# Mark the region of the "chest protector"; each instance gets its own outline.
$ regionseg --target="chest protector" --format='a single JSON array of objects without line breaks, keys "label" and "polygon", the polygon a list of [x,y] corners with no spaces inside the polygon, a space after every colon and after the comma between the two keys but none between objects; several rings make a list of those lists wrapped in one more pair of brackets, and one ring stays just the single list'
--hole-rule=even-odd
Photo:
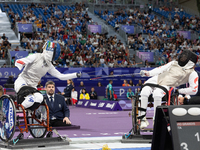
[{"label": "chest protector", "polygon": [[173,63],[170,67],[169,69],[164,72],[158,75],[158,84],[160,85],[164,85],[172,87],[176,87],[183,84],[188,83],[188,80],[189,76],[194,70],[193,68],[189,69],[184,69],[178,65],[178,62]]},{"label": "chest protector", "polygon": [[33,63],[27,64],[23,71],[20,75],[26,82],[28,86],[35,87],[36,87],[38,83],[41,79],[48,71],[52,66],[51,62],[46,62],[43,55],[39,53],[37,55],[36,53],[36,58]]}]

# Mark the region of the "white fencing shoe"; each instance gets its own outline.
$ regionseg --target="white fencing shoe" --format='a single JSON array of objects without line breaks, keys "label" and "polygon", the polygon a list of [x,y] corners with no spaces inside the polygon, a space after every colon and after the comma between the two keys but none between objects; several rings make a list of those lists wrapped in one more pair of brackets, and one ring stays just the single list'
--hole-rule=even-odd
[{"label": "white fencing shoe", "polygon": [[146,118],[145,116],[141,121],[140,129],[142,129],[142,130],[148,126],[149,124],[149,123]]}]

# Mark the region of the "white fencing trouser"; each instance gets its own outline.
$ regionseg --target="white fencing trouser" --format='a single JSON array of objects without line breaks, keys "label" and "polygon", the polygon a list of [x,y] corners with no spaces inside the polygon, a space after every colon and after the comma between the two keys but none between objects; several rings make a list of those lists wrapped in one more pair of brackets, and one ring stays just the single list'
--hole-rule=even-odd
[{"label": "white fencing trouser", "polygon": [[[152,87],[148,86],[144,86],[142,89],[140,96],[141,94],[141,108],[146,109],[147,109],[148,103],[148,98],[152,93],[152,96],[154,100],[154,117],[155,119],[156,108],[157,106],[161,106],[161,102],[163,97],[164,97],[166,93],[160,88]],[[158,76],[154,76],[154,77],[148,79],[145,83],[145,84],[148,83],[157,84]],[[146,115],[144,114],[147,112],[142,111],[140,112],[140,116]],[[165,86],[161,85],[164,87],[169,91],[169,87],[167,86]]]},{"label": "white fencing trouser", "polygon": [[[34,103],[42,103],[43,99],[43,95],[41,93],[37,92],[33,94],[31,94],[25,97],[24,102],[23,100],[22,105],[25,107],[23,108],[27,108],[31,107]],[[26,86],[28,86],[25,81],[22,77],[18,77],[15,82],[14,85],[15,91],[18,93],[21,87]]]}]

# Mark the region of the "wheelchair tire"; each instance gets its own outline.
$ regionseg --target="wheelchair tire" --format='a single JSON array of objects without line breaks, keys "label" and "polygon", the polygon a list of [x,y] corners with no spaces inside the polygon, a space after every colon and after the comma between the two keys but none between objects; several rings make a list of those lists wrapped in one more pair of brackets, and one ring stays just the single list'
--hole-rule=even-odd
[{"label": "wheelchair tire", "polygon": [[[46,135],[47,131],[47,128],[46,127],[38,126],[29,126],[29,130],[31,135],[35,138],[42,138]],[[42,105],[40,105],[35,111],[36,118],[40,120],[40,121],[42,120],[46,120],[47,122],[46,118],[47,119],[46,107]],[[35,120],[36,119],[31,118],[27,119],[27,123],[30,124],[35,124],[39,123]],[[34,127],[40,127],[36,129],[31,129]]]},{"label": "wheelchair tire", "polygon": [[138,115],[138,106],[139,96],[136,96],[135,100],[132,102],[132,122],[133,130],[134,134],[138,135],[138,134],[139,130],[138,132],[139,128],[137,119]]},{"label": "wheelchair tire", "polygon": [[10,140],[11,140],[14,135],[16,126],[16,109],[15,105],[13,101],[10,97],[11,96],[5,95],[4,95],[0,97],[0,139],[5,142],[9,141]]}]

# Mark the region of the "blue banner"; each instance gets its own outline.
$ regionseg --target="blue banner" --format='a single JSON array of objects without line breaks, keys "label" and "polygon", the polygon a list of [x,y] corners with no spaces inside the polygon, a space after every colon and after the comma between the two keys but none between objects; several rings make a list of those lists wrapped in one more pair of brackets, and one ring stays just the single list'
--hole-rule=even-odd
[{"label": "blue banner", "polygon": [[20,59],[24,57],[28,56],[28,52],[26,51],[10,51],[11,59],[14,55],[17,61],[17,59]]},{"label": "blue banner", "polygon": [[21,71],[20,72],[18,68],[0,68],[0,83],[5,80],[6,82],[6,79],[10,76],[14,76],[12,77],[17,78],[18,75]]},{"label": "blue banner", "polygon": [[190,31],[176,31],[180,34],[179,35],[184,37],[184,40],[186,38],[187,39],[191,39],[191,35]]},{"label": "blue banner", "polygon": [[88,28],[91,32],[96,33],[101,33],[101,25],[88,25]]},{"label": "blue banner", "polygon": [[116,101],[110,101],[94,100],[79,100],[76,106],[76,107],[80,107],[89,108],[98,109],[112,111],[122,111],[122,109],[118,102]]},{"label": "blue banner", "polygon": [[[109,80],[113,80],[113,86],[122,86],[124,80],[132,80],[135,85],[137,84],[140,79],[143,81],[149,79],[146,77],[142,77],[139,75],[134,76],[115,77],[101,78],[93,80],[89,80],[92,78],[93,78],[110,75],[109,74],[113,71],[114,75],[128,74],[135,73],[139,73],[141,69],[144,70],[150,70],[153,68],[57,68],[58,71],[65,74],[70,73],[79,72],[80,70],[83,74],[81,78],[72,79],[76,87],[79,86],[80,82],[83,81],[85,86],[97,86],[97,83],[100,82],[104,87],[108,85],[109,81]],[[11,75],[14,76],[15,79],[21,71],[18,70],[18,68],[0,68],[0,84],[4,84],[9,76]],[[66,86],[67,82],[68,81],[62,81],[52,76],[47,73],[41,80],[43,87],[47,81],[51,80],[55,82],[56,86]]]},{"label": "blue banner", "polygon": [[32,24],[24,24],[18,23],[18,31],[21,32],[28,32],[26,33],[32,32]]},{"label": "blue banner", "polygon": [[139,52],[138,50],[137,55],[142,61],[146,61],[147,60],[149,62],[154,62],[154,52]]},{"label": "blue banner", "polygon": [[122,27],[121,25],[122,31],[123,29],[126,33],[130,34],[133,34],[134,32],[134,26],[123,25]]}]

